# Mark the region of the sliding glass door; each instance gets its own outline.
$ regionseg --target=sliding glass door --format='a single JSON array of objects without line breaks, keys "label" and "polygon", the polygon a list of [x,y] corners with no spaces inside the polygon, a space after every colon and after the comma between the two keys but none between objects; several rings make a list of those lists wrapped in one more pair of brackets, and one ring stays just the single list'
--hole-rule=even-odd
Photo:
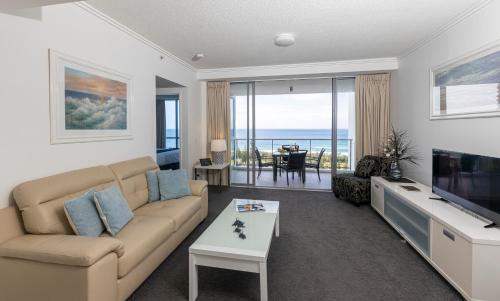
[{"label": "sliding glass door", "polygon": [[230,99],[231,117],[231,181],[233,185],[248,186],[255,186],[255,157],[254,153],[255,143],[255,116],[254,112],[255,96],[255,82],[244,82],[242,83],[231,83],[231,95]]},{"label": "sliding glass door", "polygon": [[[308,79],[278,80],[256,82],[255,109],[256,148],[260,155],[257,164],[256,186],[296,189],[331,190],[332,142],[332,78],[327,78]],[[296,155],[305,154],[305,171],[298,171],[293,160],[289,160],[288,151],[291,148],[298,151]],[[275,164],[279,165],[275,173]]]},{"label": "sliding glass door", "polygon": [[[355,123],[354,94],[354,78],[317,78],[317,79],[283,80],[232,83],[230,103],[231,113],[231,179],[233,185],[285,188],[293,189],[331,190],[331,175],[354,169]],[[299,171],[290,158],[294,154],[290,154],[290,149],[296,150],[300,153],[305,153],[305,161]]]}]

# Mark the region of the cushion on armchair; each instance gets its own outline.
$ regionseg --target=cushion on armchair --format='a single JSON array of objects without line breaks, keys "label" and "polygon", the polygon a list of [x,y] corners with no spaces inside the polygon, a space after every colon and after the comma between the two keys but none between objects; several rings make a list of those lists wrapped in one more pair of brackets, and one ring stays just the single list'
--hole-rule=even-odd
[{"label": "cushion on armchair", "polygon": [[359,161],[356,167],[354,174],[354,176],[364,178],[366,178],[370,177],[372,172],[375,165],[375,161],[373,160],[367,159],[363,159]]}]

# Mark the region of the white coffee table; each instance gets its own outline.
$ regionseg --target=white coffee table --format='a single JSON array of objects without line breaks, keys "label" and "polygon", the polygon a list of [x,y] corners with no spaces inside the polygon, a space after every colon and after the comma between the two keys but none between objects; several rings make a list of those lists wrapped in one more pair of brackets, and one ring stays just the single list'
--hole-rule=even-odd
[{"label": "white coffee table", "polygon": [[[197,266],[204,266],[250,272],[260,273],[260,284],[261,300],[268,301],[267,284],[267,259],[273,233],[279,237],[279,201],[255,201],[263,204],[266,210],[265,212],[248,212],[240,213],[236,211],[236,199],[230,203],[189,249],[189,300],[194,301],[198,294],[198,279]],[[247,239],[239,238],[232,225],[237,218],[244,222],[246,227],[242,229]]]}]

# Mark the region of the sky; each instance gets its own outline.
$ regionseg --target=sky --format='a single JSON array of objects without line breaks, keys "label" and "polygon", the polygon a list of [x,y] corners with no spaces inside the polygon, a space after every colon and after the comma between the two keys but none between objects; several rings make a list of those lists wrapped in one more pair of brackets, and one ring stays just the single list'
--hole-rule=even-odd
[{"label": "sky", "polygon": [[176,107],[176,102],[174,101],[165,101],[165,113],[166,119],[165,117],[166,124],[166,128],[169,129],[175,129],[176,127],[176,123],[175,114],[176,110],[175,105]]},{"label": "sky", "polygon": [[[309,94],[291,94],[269,95],[256,95],[255,105],[256,109],[256,129],[331,129],[332,107],[332,97],[331,93],[311,93]],[[348,128],[348,102],[353,100],[354,93],[338,93],[338,128]],[[246,96],[236,96],[236,129],[246,128],[247,123],[246,116]]]},{"label": "sky", "polygon": [[65,89],[68,90],[82,92],[107,97],[113,97],[125,100],[127,97],[127,87],[126,83],[106,78],[78,70],[67,67],[65,69]]}]

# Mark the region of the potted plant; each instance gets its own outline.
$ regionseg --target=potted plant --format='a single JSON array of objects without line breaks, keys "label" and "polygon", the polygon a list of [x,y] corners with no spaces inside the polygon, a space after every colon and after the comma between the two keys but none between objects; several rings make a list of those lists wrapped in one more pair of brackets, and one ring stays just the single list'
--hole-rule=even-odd
[{"label": "potted plant", "polygon": [[406,161],[414,165],[419,165],[418,161],[419,158],[408,136],[407,131],[401,130],[396,130],[392,125],[391,131],[388,137],[386,142],[383,147],[383,152],[384,156],[388,159],[390,163],[389,172],[389,177],[395,180],[399,180],[402,176],[400,166],[400,162]]}]

